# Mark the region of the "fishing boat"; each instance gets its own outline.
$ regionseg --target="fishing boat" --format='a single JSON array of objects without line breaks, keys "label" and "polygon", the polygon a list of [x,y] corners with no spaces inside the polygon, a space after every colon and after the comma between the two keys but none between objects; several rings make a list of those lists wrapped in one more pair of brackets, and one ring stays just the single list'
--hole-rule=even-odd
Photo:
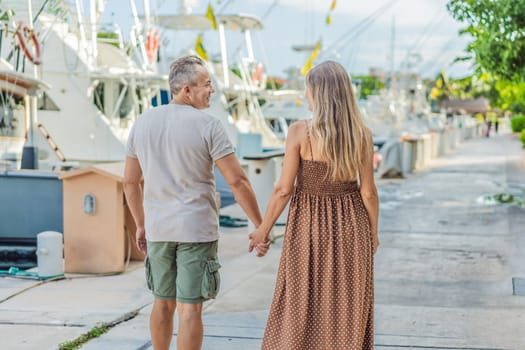
[{"label": "fishing boat", "polygon": [[[245,14],[235,14],[215,15],[218,30],[214,30],[214,25],[206,15],[192,14],[188,12],[169,15],[159,15],[155,17],[155,23],[166,36],[170,42],[179,42],[178,37],[191,37],[200,40],[204,37],[209,40],[199,42],[202,51],[205,44],[209,47],[217,47],[219,51],[215,54],[210,51],[206,54],[207,64],[216,91],[212,96],[208,112],[221,120],[234,144],[241,148],[239,134],[255,134],[261,136],[261,149],[283,147],[283,140],[270,129],[265,121],[264,112],[260,104],[260,96],[265,89],[263,65],[255,59],[252,46],[251,31],[263,29],[263,24],[256,16]],[[159,70],[167,71],[171,62],[178,57],[187,54],[197,54],[196,50],[187,46],[180,46],[169,49],[176,55],[161,55],[159,62]],[[228,39],[234,36],[242,37],[242,41],[237,50],[238,54],[232,60],[229,55],[229,48]]]},{"label": "fishing boat", "polygon": [[[156,105],[169,102],[167,71],[162,69],[175,57],[158,58],[160,35],[154,33],[165,29],[132,11],[134,24],[130,30],[129,41],[125,42],[118,23],[103,25],[104,1],[89,1],[87,8],[82,1],[71,2],[38,0],[26,1],[2,0],[2,8],[6,15],[2,17],[0,52],[0,163],[5,171],[0,174],[0,245],[2,252],[16,250],[33,257],[37,233],[46,230],[63,232],[63,190],[59,175],[60,171],[102,163],[124,161],[127,136],[134,122],[142,112]],[[266,125],[255,92],[262,86],[262,81],[255,82],[249,70],[254,64],[244,60],[246,71],[240,77],[233,73],[227,61],[208,61],[216,89],[209,113],[223,121],[238,152],[241,148],[246,153],[257,153],[283,144]],[[259,28],[262,24],[256,18],[246,15],[217,16],[222,29],[216,32],[236,31],[247,39],[249,30]],[[187,16],[189,23],[211,23],[203,16]],[[218,183],[217,188],[227,193],[227,186]],[[29,253],[20,246],[28,244],[33,251]],[[129,1],[133,9],[135,1]],[[177,33],[183,28],[175,27]]]},{"label": "fishing boat", "polygon": [[37,0],[27,1],[3,0],[0,17],[0,142],[0,266],[26,268],[36,265],[36,237],[39,232],[49,230],[63,233],[63,188],[58,172],[97,163],[121,161],[125,158],[125,142],[134,121],[141,113],[153,105],[154,98],[158,98],[167,78],[157,72],[149,61],[141,60],[145,42],[138,31],[133,33],[135,40],[130,46],[123,43],[117,25],[113,24],[105,30],[100,22],[104,8],[103,1],[91,1],[86,9],[81,1],[74,2]]},{"label": "fishing boat", "polygon": [[[24,109],[33,108],[33,119],[28,122],[24,133],[26,146],[39,150],[32,154],[36,159],[28,163],[30,168],[59,169],[95,163],[121,161],[125,156],[125,143],[130,129],[135,119],[144,111],[152,106],[153,97],[157,97],[167,78],[157,73],[152,65],[142,64],[133,58],[144,44],[140,42],[128,48],[118,38],[117,32],[109,33],[113,41],[100,34],[100,21],[103,11],[103,1],[90,1],[89,12],[78,0],[75,5],[64,2],[37,0],[26,2],[6,0],[1,4],[11,11],[4,25],[8,40],[4,40],[0,49],[4,70],[44,81],[49,88],[36,96],[33,105],[17,104]],[[23,150],[18,139],[10,141],[16,141],[0,150],[0,158],[13,162],[15,167],[21,167]],[[1,102],[4,109],[9,109],[14,96],[6,91]],[[12,123],[22,125],[20,118],[24,113],[14,113]],[[132,55],[126,54],[131,49]]]}]

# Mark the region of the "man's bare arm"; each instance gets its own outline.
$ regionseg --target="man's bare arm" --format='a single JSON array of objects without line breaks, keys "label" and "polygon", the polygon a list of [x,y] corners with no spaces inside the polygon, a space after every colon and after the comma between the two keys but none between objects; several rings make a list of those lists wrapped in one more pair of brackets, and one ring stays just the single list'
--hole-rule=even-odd
[{"label": "man's bare arm", "polygon": [[236,200],[252,222],[257,227],[259,226],[262,220],[260,210],[257,203],[255,194],[246,174],[245,173],[235,155],[232,153],[216,161],[216,165],[230,187]]},{"label": "man's bare arm", "polygon": [[146,245],[144,221],[143,194],[141,184],[142,174],[142,170],[138,161],[136,158],[126,157],[125,170],[123,184],[126,201],[137,227],[136,236],[136,244],[139,250],[145,254],[146,254]]}]

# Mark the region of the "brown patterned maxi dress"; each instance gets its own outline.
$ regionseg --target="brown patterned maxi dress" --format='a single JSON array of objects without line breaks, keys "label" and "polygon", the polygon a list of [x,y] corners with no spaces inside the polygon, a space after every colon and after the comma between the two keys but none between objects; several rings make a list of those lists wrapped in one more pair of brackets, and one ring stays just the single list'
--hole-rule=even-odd
[{"label": "brown patterned maxi dress", "polygon": [[273,300],[262,346],[262,350],[373,350],[373,258],[371,233],[367,212],[359,192],[357,182],[330,182],[323,179],[327,169],[326,163],[312,160],[301,160],[298,172],[296,188],[291,200],[287,226]]}]

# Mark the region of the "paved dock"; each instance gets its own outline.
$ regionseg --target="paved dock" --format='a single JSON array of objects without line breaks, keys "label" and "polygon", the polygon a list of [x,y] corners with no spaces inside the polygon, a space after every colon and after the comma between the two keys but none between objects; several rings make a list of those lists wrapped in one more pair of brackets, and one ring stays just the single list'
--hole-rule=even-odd
[{"label": "paved dock", "polygon": [[[414,349],[525,350],[525,294],[525,286],[519,287],[520,282],[525,283],[525,209],[515,205],[490,203],[483,197],[499,193],[525,193],[525,154],[516,136],[507,134],[468,140],[447,155],[433,161],[429,167],[401,179],[377,181],[381,199],[380,236],[381,244],[375,260],[375,285],[376,349]],[[125,273],[111,276],[67,275],[65,279],[43,283],[37,281],[0,277],[0,348],[8,350],[39,349],[57,349],[60,343],[72,340],[101,323],[115,324],[108,332],[86,343],[81,349],[151,350],[148,322],[152,299],[145,286],[144,271],[140,263],[132,261]],[[222,268],[222,289],[217,299],[205,304],[204,320],[205,326],[204,350],[246,350],[259,349],[272,296],[282,241],[277,242],[266,257],[258,258],[247,253],[247,231],[243,228],[223,228],[220,241],[220,253]],[[223,213],[238,217],[242,215],[237,205],[223,209]]]}]

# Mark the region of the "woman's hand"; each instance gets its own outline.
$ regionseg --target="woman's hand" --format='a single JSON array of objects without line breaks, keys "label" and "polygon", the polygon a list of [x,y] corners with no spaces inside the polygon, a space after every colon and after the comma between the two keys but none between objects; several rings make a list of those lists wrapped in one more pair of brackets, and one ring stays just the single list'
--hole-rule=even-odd
[{"label": "woman's hand", "polygon": [[376,235],[375,233],[372,237],[373,248],[373,252],[374,256],[377,251],[379,246],[379,241],[377,233]]},{"label": "woman's hand", "polygon": [[270,245],[272,242],[269,238],[265,243],[261,243],[256,245],[255,248],[257,253],[256,255],[257,257],[261,257],[265,256],[269,249]]},{"label": "woman's hand", "polygon": [[265,255],[269,249],[271,242],[268,236],[268,233],[263,232],[258,229],[249,235],[250,243],[247,251],[252,252],[255,247],[257,257],[261,257]]}]

